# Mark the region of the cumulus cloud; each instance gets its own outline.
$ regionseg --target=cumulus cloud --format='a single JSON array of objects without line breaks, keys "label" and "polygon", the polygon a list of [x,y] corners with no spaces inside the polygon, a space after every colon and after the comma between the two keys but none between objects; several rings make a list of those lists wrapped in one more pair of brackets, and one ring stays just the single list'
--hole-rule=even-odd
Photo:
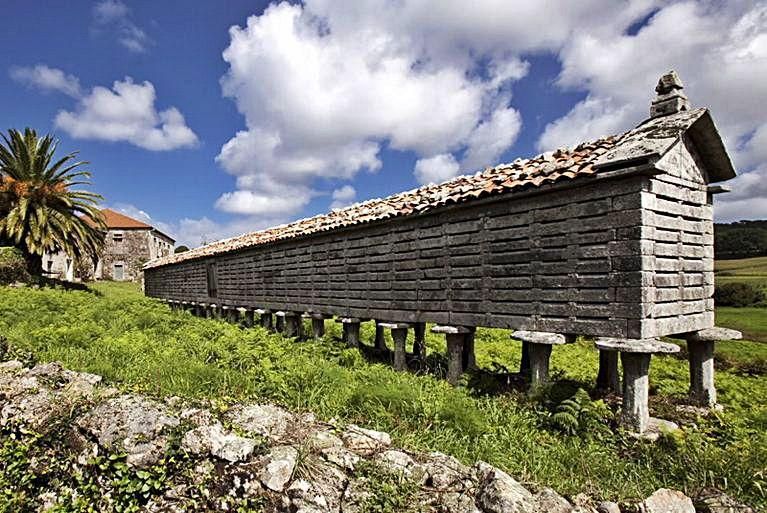
[{"label": "cumulus cloud", "polygon": [[755,169],[767,160],[767,124],[760,106],[767,102],[767,4],[744,2],[711,3],[687,1],[661,6],[643,27],[634,33],[621,32],[619,27],[597,33],[579,31],[564,45],[559,54],[563,66],[558,82],[563,88],[587,90],[589,94],[567,114],[549,125],[539,139],[540,149],[549,149],[630,128],[647,116],[653,86],[660,75],[673,68],[680,74],[692,103],[710,107],[735,163],[744,174],[731,183],[738,193],[717,198],[717,219],[726,219],[764,217],[767,191],[757,185],[765,176],[764,168]]},{"label": "cumulus cloud", "polygon": [[[472,172],[496,162],[500,155],[514,144],[523,122],[512,104],[511,86],[527,74],[529,66],[521,56],[526,52],[559,49],[577,23],[599,32],[604,22],[618,20],[627,25],[653,6],[643,1],[617,6],[614,2],[591,0],[556,6],[543,2],[519,5],[497,0],[476,1],[469,10],[462,1],[446,0],[436,9],[416,0],[393,3],[381,0],[360,0],[352,5],[322,0],[309,0],[299,5],[284,3],[269,6],[261,16],[251,16],[245,25],[230,28],[230,43],[222,55],[230,67],[221,82],[224,95],[234,100],[246,123],[222,148],[216,161],[237,179],[237,190],[223,195],[217,203],[221,210],[256,213],[264,210],[264,201],[270,197],[288,213],[298,211],[308,202],[324,178],[351,180],[361,171],[377,171],[381,166],[379,153],[383,147],[414,152],[420,161],[414,172],[419,180],[453,176],[460,170]],[[274,184],[299,186],[301,202],[286,202],[268,190]],[[554,20],[544,32],[530,20]],[[449,166],[437,172],[435,156]]]},{"label": "cumulus cloud", "polygon": [[55,116],[55,126],[63,130],[75,138],[128,142],[142,148],[155,151],[169,150],[197,145],[198,139],[194,132],[187,126],[184,117],[174,106],[160,112],[155,107],[156,93],[151,82],[135,83],[129,76],[125,80],[114,82],[111,90],[101,86],[94,87],[90,93],[81,97],[75,110],[71,111],[62,110]]},{"label": "cumulus cloud", "polygon": [[332,202],[330,206],[331,209],[335,209],[342,208],[351,204],[356,200],[356,191],[354,187],[350,185],[346,185],[337,189],[332,192]]},{"label": "cumulus cloud", "polygon": [[119,44],[130,51],[136,53],[142,53],[147,51],[152,42],[151,38],[131,20],[131,12],[128,6],[120,0],[101,0],[93,6],[93,31],[98,34],[107,33],[114,36]]},{"label": "cumulus cloud", "polygon": [[448,180],[458,175],[461,167],[451,153],[437,155],[424,159],[420,159],[416,162],[414,172],[416,177],[421,184],[438,183]]},{"label": "cumulus cloud", "polygon": [[28,86],[37,88],[45,92],[56,91],[75,98],[79,97],[81,92],[79,80],[78,78],[59,69],[50,67],[43,64],[26,67],[12,67],[10,71],[11,78],[18,82]]}]

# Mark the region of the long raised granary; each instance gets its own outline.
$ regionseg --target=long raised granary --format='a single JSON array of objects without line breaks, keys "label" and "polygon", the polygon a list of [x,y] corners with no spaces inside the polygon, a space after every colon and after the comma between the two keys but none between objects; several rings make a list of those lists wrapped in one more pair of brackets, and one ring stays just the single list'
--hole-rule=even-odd
[{"label": "long raised granary", "polygon": [[490,168],[477,174],[367,202],[308,219],[222,241],[146,264],[145,289],[148,296],[171,300],[405,322],[431,322],[461,326],[480,326],[638,339],[691,332],[713,326],[713,227],[712,194],[722,188],[709,185],[736,176],[708,109],[690,110],[674,96],[672,105],[660,95],[652,117],[626,133]]}]

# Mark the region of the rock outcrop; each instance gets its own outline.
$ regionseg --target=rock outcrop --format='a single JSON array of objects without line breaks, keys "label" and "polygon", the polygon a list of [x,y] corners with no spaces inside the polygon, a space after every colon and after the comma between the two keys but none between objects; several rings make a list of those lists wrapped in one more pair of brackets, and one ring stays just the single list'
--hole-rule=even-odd
[{"label": "rock outcrop", "polygon": [[[30,510],[47,511],[85,503],[97,511],[139,511],[158,512],[255,510],[260,511],[361,513],[367,511],[422,511],[460,513],[539,513],[618,512],[618,504],[593,502],[581,494],[569,501],[548,487],[532,491],[504,471],[482,461],[471,467],[444,453],[415,453],[393,447],[390,434],[354,425],[343,426],[317,421],[312,414],[295,414],[273,404],[238,404],[221,416],[202,404],[190,404],[179,398],[158,400],[135,394],[124,394],[103,384],[99,376],[69,371],[55,362],[27,368],[17,361],[0,363],[0,428],[7,440],[18,440],[20,450],[35,451],[20,467],[30,480],[20,479],[18,493],[33,504]],[[651,513],[695,513],[691,500],[679,492],[661,489],[631,509]],[[709,500],[712,512],[723,499]]]}]

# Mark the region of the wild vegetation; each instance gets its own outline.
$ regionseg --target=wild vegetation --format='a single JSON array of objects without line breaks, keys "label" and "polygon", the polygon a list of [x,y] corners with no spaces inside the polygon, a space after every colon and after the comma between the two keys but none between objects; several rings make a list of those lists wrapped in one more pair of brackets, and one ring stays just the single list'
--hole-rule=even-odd
[{"label": "wild vegetation", "polygon": [[[450,388],[444,381],[444,338],[428,333],[428,363],[414,373],[396,373],[389,367],[335,341],[340,335],[337,324],[328,321],[325,341],[296,342],[257,328],[246,330],[223,322],[196,318],[187,313],[170,312],[165,305],[144,297],[129,284],[98,284],[93,292],[1,288],[0,293],[0,329],[17,357],[61,361],[66,367],[104,375],[122,388],[152,394],[215,399],[224,410],[232,401],[256,397],[280,403],[294,410],[311,410],[324,419],[336,418],[391,432],[398,445],[417,450],[440,450],[470,463],[480,458],[505,469],[524,482],[551,486],[566,495],[585,491],[600,498],[627,499],[645,497],[660,487],[672,487],[694,496],[706,487],[716,487],[756,507],[767,507],[767,379],[760,364],[767,355],[767,345],[751,342],[723,342],[717,346],[717,384],[724,411],[704,417],[678,411],[676,405],[684,402],[688,384],[687,365],[683,357],[654,357],[651,370],[653,414],[683,423],[682,433],[666,435],[656,444],[643,443],[614,428],[615,399],[598,396],[593,388],[597,367],[597,353],[587,340],[555,349],[552,360],[555,384],[532,397],[519,393],[513,372],[518,368],[521,350],[505,331],[480,329],[477,334],[477,359],[481,370],[466,377],[461,388]],[[374,327],[365,325],[362,333],[365,344],[372,344]],[[719,319],[722,325],[731,325],[732,311]],[[739,321],[750,325],[747,315]]]}]

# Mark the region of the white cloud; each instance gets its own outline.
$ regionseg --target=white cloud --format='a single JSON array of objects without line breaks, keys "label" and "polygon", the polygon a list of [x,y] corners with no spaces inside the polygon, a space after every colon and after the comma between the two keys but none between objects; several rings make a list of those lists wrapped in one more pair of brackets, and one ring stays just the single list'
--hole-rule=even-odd
[{"label": "white cloud", "polygon": [[332,202],[330,206],[331,209],[335,209],[342,208],[351,204],[356,200],[356,191],[354,187],[350,185],[344,185],[343,187],[336,189],[332,192]]},{"label": "white cloud", "polygon": [[460,166],[452,154],[446,153],[433,156],[429,158],[420,159],[415,163],[414,173],[416,177],[421,184],[438,183],[448,180],[458,175],[460,170]]},{"label": "white cloud", "polygon": [[[216,162],[237,178],[237,190],[221,197],[216,205],[226,211],[255,212],[265,210],[263,203],[271,198],[286,215],[301,209],[310,199],[323,178],[351,180],[361,170],[375,171],[381,167],[379,152],[384,146],[413,153],[425,160],[436,155],[452,155],[451,173],[476,170],[492,163],[516,141],[523,120],[511,104],[511,84],[525,76],[529,65],[519,57],[524,51],[559,48],[571,27],[560,19],[577,20],[597,29],[604,21],[616,18],[631,21],[649,7],[624,6],[619,9],[606,0],[593,0],[558,6],[513,6],[499,0],[478,1],[467,10],[463,1],[444,1],[438,10],[414,0],[392,3],[379,0],[366,0],[344,5],[320,0],[308,0],[304,5],[272,4],[262,15],[249,17],[246,26],[230,28],[231,42],[222,55],[230,68],[222,80],[223,93],[234,100],[245,119],[245,127],[223,146]],[[305,203],[289,202],[269,192],[269,188],[279,191],[288,184],[313,193],[299,196]],[[529,19],[556,19],[549,31],[540,31]]]},{"label": "white cloud", "polygon": [[616,26],[599,34],[581,30],[564,44],[559,54],[563,67],[558,82],[563,88],[588,90],[588,96],[568,113],[548,126],[539,140],[540,149],[549,149],[628,129],[647,117],[653,88],[659,76],[669,69],[674,69],[680,74],[692,104],[710,107],[735,163],[746,173],[731,183],[739,193],[718,198],[717,219],[764,216],[767,191],[755,184],[765,171],[752,169],[767,160],[767,126],[762,107],[767,101],[767,4],[760,2],[685,2],[663,5],[635,35],[626,33]]},{"label": "white cloud", "polygon": [[59,69],[50,67],[43,64],[39,64],[35,66],[21,67],[12,67],[10,71],[10,76],[16,81],[25,85],[38,88],[45,92],[52,91],[57,91],[72,97],[76,98],[80,96],[80,84],[78,78]]},{"label": "white cloud", "polygon": [[94,33],[108,33],[116,38],[118,43],[131,52],[140,53],[147,51],[152,42],[150,37],[132,21],[130,10],[127,5],[120,0],[101,0],[93,6]]},{"label": "white cloud", "polygon": [[169,150],[197,145],[197,136],[186,124],[183,115],[174,106],[159,112],[155,108],[156,93],[153,85],[147,81],[140,84],[135,83],[128,77],[123,81],[115,81],[111,90],[102,86],[93,87],[90,93],[80,98],[77,108],[73,111],[62,110],[55,116],[55,126],[63,130],[75,138],[128,142],[142,148],[155,151]]}]

